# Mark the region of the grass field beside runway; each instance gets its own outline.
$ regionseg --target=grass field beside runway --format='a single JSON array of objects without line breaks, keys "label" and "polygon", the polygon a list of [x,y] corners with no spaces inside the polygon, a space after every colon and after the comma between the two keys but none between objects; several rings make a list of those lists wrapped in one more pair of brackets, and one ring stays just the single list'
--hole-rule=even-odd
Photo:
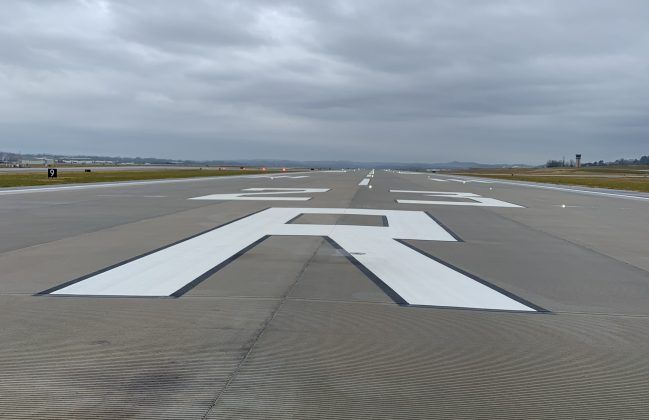
[{"label": "grass field beside runway", "polygon": [[110,171],[92,170],[92,172],[81,172],[63,171],[59,170],[58,177],[48,179],[47,174],[47,169],[43,169],[41,173],[14,173],[0,174],[0,188],[7,187],[38,186],[80,183],[111,182],[149,180],[179,178],[208,177],[219,176],[245,175],[267,173],[275,173],[279,171],[245,170],[192,169],[179,170],[170,169],[160,170],[143,170],[135,171],[131,170],[117,171]]},{"label": "grass field beside runway", "polygon": [[649,192],[649,169],[645,166],[639,167],[587,168],[551,168],[515,169],[475,170],[456,172],[454,174],[509,180],[556,184],[563,185],[582,186],[643,192]]}]

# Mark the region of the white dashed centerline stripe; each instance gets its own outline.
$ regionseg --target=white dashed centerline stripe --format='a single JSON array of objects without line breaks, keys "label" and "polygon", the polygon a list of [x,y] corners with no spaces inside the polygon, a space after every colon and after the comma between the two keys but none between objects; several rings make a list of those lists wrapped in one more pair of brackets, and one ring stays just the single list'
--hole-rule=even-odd
[{"label": "white dashed centerline stripe", "polygon": [[370,183],[372,178],[374,177],[375,171],[373,168],[372,170],[370,170],[364,179],[360,181],[358,185],[361,186],[367,186],[370,188],[371,188]]}]

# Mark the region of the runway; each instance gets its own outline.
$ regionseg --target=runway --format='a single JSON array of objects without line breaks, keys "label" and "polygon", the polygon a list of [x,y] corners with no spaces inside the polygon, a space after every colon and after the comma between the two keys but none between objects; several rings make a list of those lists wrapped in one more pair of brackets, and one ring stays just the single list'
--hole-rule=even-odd
[{"label": "runway", "polygon": [[0,418],[332,419],[529,418],[646,418],[649,406],[649,194],[554,186],[421,173],[359,170],[224,177],[0,190]]}]

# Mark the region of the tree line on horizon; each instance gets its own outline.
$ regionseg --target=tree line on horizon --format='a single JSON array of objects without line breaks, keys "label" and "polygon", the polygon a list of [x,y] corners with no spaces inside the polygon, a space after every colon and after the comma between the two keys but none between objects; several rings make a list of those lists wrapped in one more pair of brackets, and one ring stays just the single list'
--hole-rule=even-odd
[{"label": "tree line on horizon", "polygon": [[[606,162],[602,160],[590,162],[582,162],[581,165],[583,167],[590,167],[594,166],[598,167],[615,166],[626,166],[649,165],[649,155],[644,155],[637,159],[626,159],[622,158],[614,161]],[[545,166],[549,168],[558,167],[575,167],[576,165],[575,161],[571,159],[567,161],[564,159],[560,160],[548,160]]]}]

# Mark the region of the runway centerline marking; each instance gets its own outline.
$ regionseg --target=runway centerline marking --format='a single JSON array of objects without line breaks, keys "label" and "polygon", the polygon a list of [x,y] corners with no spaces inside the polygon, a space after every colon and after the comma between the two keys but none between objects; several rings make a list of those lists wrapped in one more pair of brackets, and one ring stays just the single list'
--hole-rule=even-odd
[{"label": "runway centerline marking", "polygon": [[468,206],[497,207],[519,208],[523,208],[523,206],[518,205],[495,199],[481,196],[477,194],[464,192],[423,191],[401,190],[389,190],[393,193],[419,194],[431,197],[440,198],[451,198],[468,199],[472,201],[424,200],[398,199],[394,200],[401,204],[414,204],[437,205]]},{"label": "runway centerline marking", "polygon": [[189,200],[223,200],[270,201],[308,201],[313,197],[269,197],[269,195],[295,194],[316,193],[326,192],[331,189],[325,188],[248,188],[239,193],[215,194],[197,197],[189,198]]},{"label": "runway centerline marking", "polygon": [[[348,257],[361,266],[365,273],[399,304],[535,312],[538,308],[524,300],[428,256],[401,241],[406,240],[419,240],[457,242],[452,235],[424,212],[418,211],[331,208],[269,208],[173,245],[41,293],[56,295],[113,296],[180,296],[213,274],[217,270],[269,236],[315,236],[326,237],[348,253]],[[323,225],[293,224],[288,223],[302,214],[378,215],[387,217],[389,226]]]}]

